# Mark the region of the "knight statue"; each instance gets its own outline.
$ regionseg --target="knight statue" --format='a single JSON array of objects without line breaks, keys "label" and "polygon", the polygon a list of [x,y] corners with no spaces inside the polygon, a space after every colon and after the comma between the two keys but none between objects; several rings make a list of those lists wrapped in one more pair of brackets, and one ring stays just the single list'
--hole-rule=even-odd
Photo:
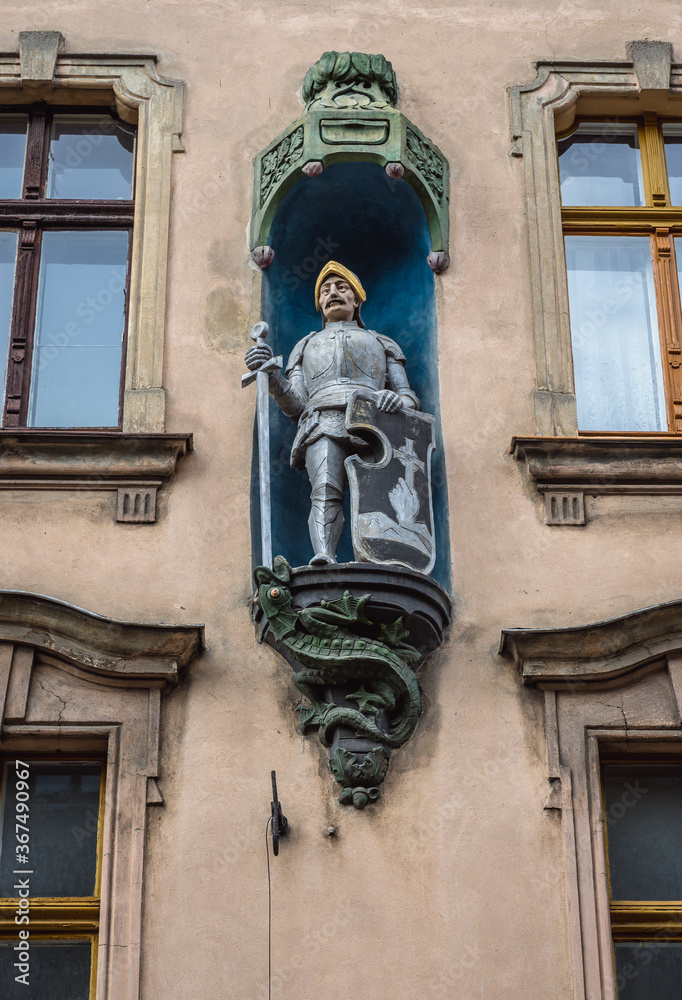
[{"label": "knight statue", "polygon": [[[378,467],[375,449],[367,439],[371,432],[384,430],[383,440],[387,445],[392,433],[378,425],[392,414],[417,414],[421,403],[409,384],[405,369],[405,357],[399,345],[388,336],[365,328],[360,311],[367,296],[358,276],[338,262],[330,261],[322,268],[315,285],[315,303],[323,318],[323,329],[304,336],[292,350],[284,374],[277,370],[269,372],[269,391],[282,411],[298,423],[291,453],[291,465],[298,469],[306,468],[311,483],[311,508],[308,525],[314,554],[311,565],[334,563],[344,523],[343,494],[351,474],[351,492],[361,469]],[[398,430],[402,450],[396,446],[391,457],[405,466],[405,478],[383,484],[398,521],[381,509],[361,511],[353,502],[354,523],[353,542],[357,558],[366,561],[405,561],[405,552],[421,550],[423,561],[431,561],[430,491],[425,463],[415,456],[414,445],[418,430],[403,431],[404,420]],[[249,349],[245,358],[248,368],[255,372],[273,357],[271,348],[263,342]],[[376,540],[395,538],[405,551],[384,559],[371,551],[372,531]],[[414,470],[419,467],[426,476],[427,511],[421,522],[416,521],[421,501],[414,483]],[[375,497],[368,507],[382,507]],[[365,432],[362,437],[352,432],[355,428]],[[421,421],[433,419],[419,414]],[[428,431],[430,442],[432,426],[429,422]]]}]

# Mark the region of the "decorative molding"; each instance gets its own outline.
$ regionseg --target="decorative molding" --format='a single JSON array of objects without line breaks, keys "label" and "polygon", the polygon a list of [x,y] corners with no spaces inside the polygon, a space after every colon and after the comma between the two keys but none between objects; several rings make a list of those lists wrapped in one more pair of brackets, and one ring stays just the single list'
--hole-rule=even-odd
[{"label": "decorative molding", "polygon": [[154,523],[156,519],[156,512],[157,490],[155,486],[150,488],[122,489],[117,490],[117,511],[116,520],[120,522],[135,523]]},{"label": "decorative molding", "polygon": [[273,188],[287,172],[303,156],[303,145],[304,129],[301,124],[279,141],[263,158],[261,165],[259,201],[262,208]]},{"label": "decorative molding", "polygon": [[670,86],[671,70],[673,48],[671,43],[659,41],[631,41],[626,46],[626,53],[628,58],[633,64],[635,74],[639,86],[642,91],[657,90],[668,90]]},{"label": "decorative molding", "polygon": [[175,472],[178,459],[194,449],[192,433],[176,434],[127,434],[115,431],[12,429],[0,431],[0,490],[32,489],[106,491],[141,490],[154,496],[154,502],[148,501],[141,507],[145,517],[117,517],[118,520],[135,520],[154,521],[156,512],[155,493]]},{"label": "decorative molding", "polygon": [[[203,626],[142,625],[105,618],[50,598],[0,590],[0,721],[4,754],[20,754],[25,751],[68,754],[88,752],[106,758],[106,778],[100,898],[79,903],[78,928],[84,931],[97,930],[97,910],[101,915],[99,922],[96,994],[99,1000],[128,1000],[139,995],[141,942],[142,884],[147,804],[163,804],[156,782],[159,770],[159,731],[161,692],[165,685],[177,679],[203,647]],[[14,913],[6,907],[0,913],[0,928],[6,931],[14,926]]]},{"label": "decorative molding", "polygon": [[647,109],[640,95],[650,98],[655,92],[658,103],[682,96],[682,65],[670,65],[671,47],[663,42],[636,41],[628,45],[629,62],[581,62],[541,61],[536,63],[537,77],[532,83],[510,88],[512,156],[523,157],[524,165],[534,342],[537,377],[534,399],[535,428],[538,435],[576,435],[578,430],[573,376],[566,275],[555,132],[570,127],[580,103],[598,99],[602,114],[606,103],[612,97],[622,111],[624,97],[632,98],[632,113],[641,113]]},{"label": "decorative molding", "polygon": [[[446,159],[437,147],[400,112],[394,108],[397,86],[391,64],[381,55],[328,52],[308,71],[303,88],[304,99],[308,102],[305,113],[256,156],[250,243],[253,255],[258,247],[268,247],[272,222],[281,201],[289,189],[302,178],[318,176],[325,168],[336,162],[361,161],[377,163],[397,182],[402,178],[413,187],[421,202],[428,221],[433,251],[447,254],[449,237],[449,167]],[[439,274],[444,267],[433,268]]]},{"label": "decorative molding", "polygon": [[[0,54],[0,84],[4,101],[16,102],[39,99],[58,104],[78,103],[86,92],[91,103],[95,93],[104,106],[114,101],[122,118],[138,124],[135,186],[136,204],[130,267],[130,292],[123,414],[123,430],[129,432],[164,432],[165,423],[165,391],[162,387],[172,153],[184,150],[180,138],[182,127],[183,83],[159,76],[154,55],[86,55],[58,52],[52,76],[47,78],[56,32],[20,32],[21,60],[17,54]],[[31,74],[31,90],[22,89],[24,71]]]},{"label": "decorative molding", "polygon": [[306,111],[319,107],[340,110],[352,108],[368,108],[381,109],[395,106],[397,98],[397,80],[391,64],[382,54],[327,51],[307,72],[302,87],[302,96],[306,104]]},{"label": "decorative molding", "polygon": [[548,491],[544,492],[545,506],[545,523],[549,525],[572,526],[584,526],[586,522],[585,512],[584,493],[577,491]]},{"label": "decorative molding", "polygon": [[203,625],[149,625],[121,621],[104,617],[50,597],[17,591],[0,590],[0,642],[16,644],[52,655],[83,672],[109,678],[126,678],[131,681],[156,681],[175,683],[186,666],[203,648]]},{"label": "decorative molding", "polygon": [[442,199],[444,190],[444,164],[442,158],[434,152],[430,145],[423,141],[412,128],[406,126],[406,143],[405,150],[408,157],[417,167],[425,178],[427,184],[437,200]]},{"label": "decorative molding", "polygon": [[52,31],[24,31],[19,33],[19,51],[22,83],[31,83],[52,84],[58,53],[64,44],[64,39],[60,32]]},{"label": "decorative molding", "polygon": [[[682,495],[682,436],[668,435],[625,436],[595,435],[576,437],[513,437],[509,453],[525,465],[527,473],[537,490],[545,495],[546,511],[553,495],[562,494],[582,497],[586,495]],[[546,523],[571,523],[546,519]]]},{"label": "decorative molding", "polygon": [[659,667],[666,662],[666,657],[682,649],[682,600],[640,610],[590,625],[551,629],[506,628],[501,631],[500,655],[510,657],[521,669],[524,682],[531,685],[561,687],[576,690],[593,682],[616,681],[616,686],[631,682],[633,674]]}]

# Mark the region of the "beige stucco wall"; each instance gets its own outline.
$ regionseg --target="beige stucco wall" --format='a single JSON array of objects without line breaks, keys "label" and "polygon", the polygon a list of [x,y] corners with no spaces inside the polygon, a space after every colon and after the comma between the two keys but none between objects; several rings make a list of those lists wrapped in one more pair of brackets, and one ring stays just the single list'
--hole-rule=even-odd
[{"label": "beige stucco wall", "polygon": [[[113,617],[145,621],[205,622],[208,650],[165,704],[160,775],[166,808],[151,810],[146,862],[142,1000],[262,1000],[267,994],[267,891],[264,831],[269,808],[269,770],[275,768],[292,832],[273,866],[273,998],[403,1000],[426,998],[568,1000],[572,993],[561,833],[557,814],[543,811],[547,787],[541,703],[496,651],[502,626],[581,624],[680,597],[679,548],[682,538],[681,500],[597,501],[586,529],[551,529],[543,524],[541,504],[506,451],[512,434],[532,434],[533,359],[522,162],[509,156],[508,86],[533,79],[536,58],[622,59],[627,39],[669,39],[682,60],[682,12],[667,0],[579,2],[363,3],[147,2],[79,0],[75,3],[7,3],[0,27],[0,50],[16,50],[19,30],[54,29],[64,34],[68,51],[158,52],[160,73],[187,82],[182,154],[174,156],[165,376],[168,431],[194,431],[195,448],[161,498],[157,525],[116,525],[111,494],[0,493],[0,587],[40,592]],[[250,215],[253,156],[301,112],[297,91],[306,69],[328,48],[383,52],[393,62],[401,87],[401,108],[449,157],[452,175],[452,268],[437,280],[442,411],[449,489],[456,617],[448,642],[421,671],[427,712],[410,744],[395,756],[380,803],[360,813],[339,806],[321,747],[295,734],[290,671],[269,647],[256,646],[250,618],[249,486],[254,398],[239,389],[249,324],[258,318],[259,276],[249,261],[246,231]]]}]

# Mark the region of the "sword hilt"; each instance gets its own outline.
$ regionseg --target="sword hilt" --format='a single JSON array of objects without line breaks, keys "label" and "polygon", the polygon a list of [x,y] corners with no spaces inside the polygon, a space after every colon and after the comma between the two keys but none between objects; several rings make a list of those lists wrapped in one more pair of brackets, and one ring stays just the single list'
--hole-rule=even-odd
[{"label": "sword hilt", "polygon": [[251,339],[255,341],[255,346],[264,346],[266,337],[267,337],[269,330],[269,326],[267,322],[263,321],[258,321],[252,328],[250,332]]},{"label": "sword hilt", "polygon": [[[280,356],[270,358],[266,361],[257,369],[248,372],[243,375],[241,381],[242,387],[246,387],[256,380],[259,374],[269,374],[282,368],[284,359]],[[255,342],[255,346],[260,347],[265,345],[265,341],[269,331],[269,325],[264,321],[260,321],[252,327],[250,334],[251,339]]]}]

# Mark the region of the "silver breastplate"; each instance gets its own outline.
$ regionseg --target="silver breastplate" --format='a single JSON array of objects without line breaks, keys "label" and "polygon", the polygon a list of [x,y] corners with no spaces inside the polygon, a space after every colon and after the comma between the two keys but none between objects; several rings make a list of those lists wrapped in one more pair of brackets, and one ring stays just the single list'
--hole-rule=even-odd
[{"label": "silver breastplate", "polygon": [[334,386],[355,385],[380,390],[386,387],[386,353],[373,331],[364,330],[355,324],[340,323],[331,325],[313,336],[305,347],[302,363],[307,388],[311,398],[319,391]]}]

